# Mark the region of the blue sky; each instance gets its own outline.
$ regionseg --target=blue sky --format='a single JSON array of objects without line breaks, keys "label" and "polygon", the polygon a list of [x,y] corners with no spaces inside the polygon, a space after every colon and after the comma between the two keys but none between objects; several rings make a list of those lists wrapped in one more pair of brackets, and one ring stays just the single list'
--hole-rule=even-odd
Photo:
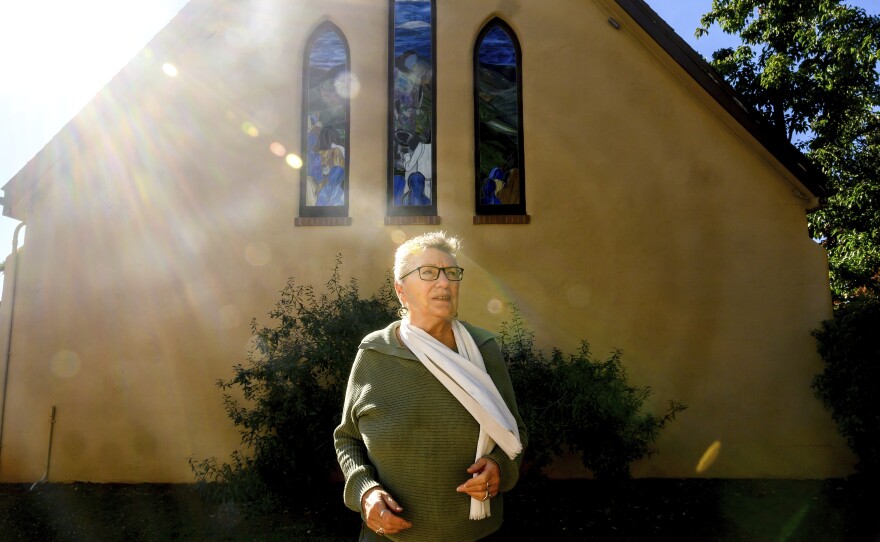
[{"label": "blue sky", "polygon": [[[11,178],[105,85],[120,71],[185,4],[186,0],[1,0],[3,16],[0,20],[0,187]],[[716,49],[738,43],[716,29],[710,29],[709,35],[698,40],[693,36],[700,17],[711,5],[712,0],[648,0],[648,4],[686,41],[706,58]],[[0,260],[11,252],[13,231],[19,222],[0,216]],[[849,0],[848,4],[861,6],[872,13],[878,13],[878,0]]]}]

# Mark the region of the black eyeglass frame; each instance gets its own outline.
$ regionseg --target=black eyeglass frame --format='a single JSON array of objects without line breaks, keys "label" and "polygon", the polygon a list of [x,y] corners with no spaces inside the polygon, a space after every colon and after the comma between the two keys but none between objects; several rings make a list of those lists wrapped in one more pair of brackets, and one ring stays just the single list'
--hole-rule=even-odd
[{"label": "black eyeglass frame", "polygon": [[[418,271],[419,278],[424,281],[434,281],[439,279],[440,273],[442,271],[447,280],[457,282],[461,281],[463,277],[464,269],[460,267],[456,266],[442,267],[432,266],[420,266],[415,268],[401,276],[398,280],[402,280],[411,274]],[[437,271],[436,277],[432,279],[427,279],[423,277],[420,270],[424,268],[436,269]],[[458,270],[459,274],[457,279],[449,276],[445,271],[449,269]]]}]

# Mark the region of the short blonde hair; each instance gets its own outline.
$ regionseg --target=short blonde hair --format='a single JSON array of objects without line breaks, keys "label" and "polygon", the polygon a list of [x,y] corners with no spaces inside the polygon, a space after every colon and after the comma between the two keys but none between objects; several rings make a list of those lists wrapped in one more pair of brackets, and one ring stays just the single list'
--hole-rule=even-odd
[{"label": "short blonde hair", "polygon": [[450,255],[457,261],[457,253],[460,249],[460,240],[456,237],[449,235],[442,231],[436,231],[427,233],[411,238],[400,245],[395,252],[394,273],[394,280],[397,282],[406,271],[412,257],[423,253],[428,249],[436,249],[444,252]]}]

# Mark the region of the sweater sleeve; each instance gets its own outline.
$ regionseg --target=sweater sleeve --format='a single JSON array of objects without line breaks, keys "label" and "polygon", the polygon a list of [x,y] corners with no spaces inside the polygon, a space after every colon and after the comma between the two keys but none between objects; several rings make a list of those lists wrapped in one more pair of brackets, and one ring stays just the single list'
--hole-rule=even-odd
[{"label": "sweater sleeve", "polygon": [[513,460],[497,445],[486,457],[490,458],[499,466],[501,473],[501,479],[500,492],[510,491],[518,482],[521,464],[528,439],[527,429],[524,424],[518,410],[511,379],[499,347],[496,341],[492,339],[485,344],[481,349],[488,374],[495,384],[499,392],[516,420],[523,449]]},{"label": "sweater sleeve", "polygon": [[335,429],[333,434],[337,458],[345,479],[343,498],[347,507],[362,514],[361,501],[362,497],[370,488],[379,485],[375,469],[370,462],[358,425],[358,404],[364,384],[364,359],[365,351],[359,349],[352,367],[347,386],[340,425]]}]

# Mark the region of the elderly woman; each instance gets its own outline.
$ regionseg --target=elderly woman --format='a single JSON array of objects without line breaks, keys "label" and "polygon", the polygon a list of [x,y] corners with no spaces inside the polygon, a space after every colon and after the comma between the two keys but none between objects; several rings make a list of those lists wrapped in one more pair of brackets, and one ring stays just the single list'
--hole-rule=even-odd
[{"label": "elderly woman", "polygon": [[508,372],[493,334],[457,320],[459,291],[464,271],[455,261],[460,241],[437,231],[416,237],[402,244],[395,254],[394,284],[404,318],[363,338],[349,376],[341,423],[333,433],[338,459],[345,477],[344,500],[348,507],[360,513],[363,521],[360,540],[375,540],[382,536],[401,541],[472,541],[487,538],[500,528],[503,515],[503,494],[517,483],[525,435]]}]

